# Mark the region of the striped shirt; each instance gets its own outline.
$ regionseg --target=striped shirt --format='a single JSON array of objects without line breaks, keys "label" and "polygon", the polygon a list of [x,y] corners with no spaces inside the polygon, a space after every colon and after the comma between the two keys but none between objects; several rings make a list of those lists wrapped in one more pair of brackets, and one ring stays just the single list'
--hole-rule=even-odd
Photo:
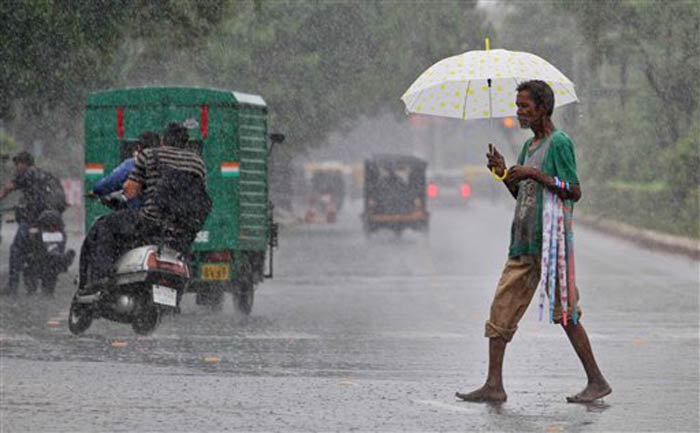
[{"label": "striped shirt", "polygon": [[161,220],[161,212],[156,204],[154,195],[157,183],[160,177],[158,164],[180,171],[185,171],[206,179],[206,167],[201,157],[192,151],[168,146],[146,149],[137,156],[134,168],[128,179],[143,185],[141,194],[144,200],[140,213],[147,219],[157,223]]}]

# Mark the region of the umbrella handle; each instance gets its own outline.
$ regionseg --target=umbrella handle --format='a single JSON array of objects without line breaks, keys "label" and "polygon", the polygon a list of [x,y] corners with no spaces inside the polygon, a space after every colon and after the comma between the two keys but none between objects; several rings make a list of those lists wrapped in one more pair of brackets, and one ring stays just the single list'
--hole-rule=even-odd
[{"label": "umbrella handle", "polygon": [[502,181],[506,179],[508,175],[508,169],[506,168],[505,167],[503,175],[499,177],[496,173],[495,170],[495,168],[493,168],[492,167],[491,172],[495,180],[500,181]]}]

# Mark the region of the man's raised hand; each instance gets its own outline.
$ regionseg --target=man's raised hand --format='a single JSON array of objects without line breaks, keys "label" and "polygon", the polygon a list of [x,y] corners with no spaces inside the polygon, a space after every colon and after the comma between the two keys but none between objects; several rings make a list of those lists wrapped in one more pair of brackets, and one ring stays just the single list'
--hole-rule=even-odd
[{"label": "man's raised hand", "polygon": [[489,143],[489,150],[487,154],[486,154],[488,162],[487,163],[487,169],[494,171],[497,176],[503,176],[506,168],[505,158],[498,152],[496,148],[493,144]]}]

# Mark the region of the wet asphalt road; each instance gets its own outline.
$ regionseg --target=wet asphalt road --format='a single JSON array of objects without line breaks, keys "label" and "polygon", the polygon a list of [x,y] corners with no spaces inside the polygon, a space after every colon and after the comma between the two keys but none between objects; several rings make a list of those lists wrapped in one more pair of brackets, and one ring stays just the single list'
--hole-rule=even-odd
[{"label": "wet asphalt road", "polygon": [[[601,368],[615,391],[602,402],[589,406],[565,404],[565,396],[579,391],[586,383],[583,372],[561,329],[538,321],[532,305],[507,353],[504,370],[508,402],[499,406],[456,402],[453,394],[480,386],[485,376],[487,340],[483,338],[483,324],[506,255],[511,209],[476,203],[471,208],[434,210],[430,236],[410,233],[399,239],[386,232],[366,240],[361,231],[357,206],[347,207],[336,225],[292,226],[284,228],[276,261],[276,278],[260,286],[251,318],[237,317],[228,298],[223,313],[210,313],[187,298],[181,315],[167,317],[153,336],[137,338],[128,326],[98,320],[81,338],[70,335],[65,322],[73,287],[70,276],[63,276],[55,299],[21,296],[15,300],[0,299],[0,369],[1,387],[0,428],[1,432],[200,431],[506,431],[511,432],[698,431],[699,364],[698,315],[699,264],[684,257],[653,252],[580,228],[577,232],[577,267],[585,323]],[[3,225],[2,281],[6,281],[8,248],[13,226]]]}]

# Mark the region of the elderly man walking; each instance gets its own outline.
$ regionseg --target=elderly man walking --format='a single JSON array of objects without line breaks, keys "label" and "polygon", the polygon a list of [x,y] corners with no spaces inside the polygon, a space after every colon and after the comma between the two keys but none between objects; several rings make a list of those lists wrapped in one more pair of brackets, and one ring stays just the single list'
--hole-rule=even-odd
[{"label": "elderly man walking", "polygon": [[[581,198],[581,190],[576,170],[575,154],[572,141],[566,134],[555,127],[551,119],[554,107],[554,95],[552,89],[543,81],[534,80],[521,83],[518,87],[516,101],[518,119],[522,128],[530,128],[535,135],[525,142],[516,165],[507,169],[503,156],[490,144],[487,167],[499,177],[516,200],[515,214],[511,230],[511,240],[508,258],[492,302],[489,319],[486,323],[485,335],[489,340],[489,364],[486,382],[480,389],[467,393],[455,393],[459,399],[471,402],[501,402],[507,399],[502,380],[502,365],[507,344],[511,341],[520,321],[532,299],[538,286],[541,271],[543,199],[543,190],[548,190],[556,194],[560,199],[576,202]],[[581,310],[577,302],[569,302],[566,313],[562,310],[559,289],[557,284],[552,318],[555,323],[560,323],[580,360],[587,376],[587,386],[578,394],[567,397],[567,401],[575,403],[590,403],[611,393],[612,389],[603,376],[596,362],[586,331],[580,322],[561,320],[567,316],[581,316]]]}]

